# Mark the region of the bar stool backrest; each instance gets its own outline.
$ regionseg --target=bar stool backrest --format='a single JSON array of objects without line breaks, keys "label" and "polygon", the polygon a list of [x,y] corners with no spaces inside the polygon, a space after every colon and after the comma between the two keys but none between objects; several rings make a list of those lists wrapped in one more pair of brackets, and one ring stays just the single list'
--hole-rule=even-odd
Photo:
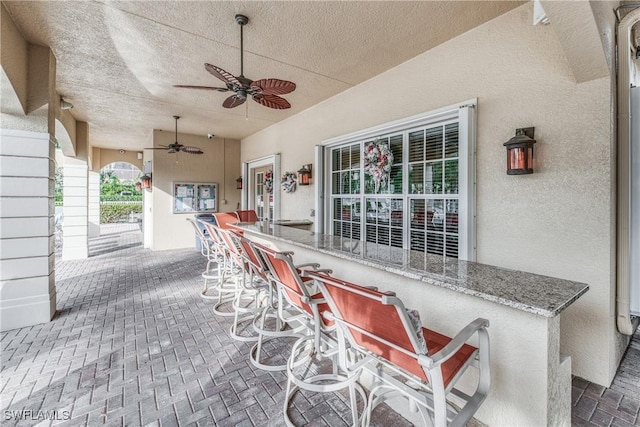
[{"label": "bar stool backrest", "polygon": [[240,244],[242,248],[245,259],[254,273],[266,281],[268,281],[267,270],[268,272],[268,267],[261,254],[257,250],[254,245],[258,245],[245,237],[240,237]]},{"label": "bar stool backrest", "polygon": [[253,210],[237,210],[236,213],[241,222],[257,222],[258,218],[257,213]]},{"label": "bar stool backrest", "polygon": [[210,222],[200,221],[210,237],[213,243],[213,245],[216,249],[221,250],[221,245],[225,244],[222,241],[218,231],[219,227]]},{"label": "bar stool backrest", "polygon": [[232,261],[235,262],[238,266],[246,269],[246,267],[239,244],[239,236],[231,229],[226,229],[220,228],[218,231],[220,237],[226,248],[227,249]]},{"label": "bar stool backrest", "polygon": [[427,382],[426,373],[422,366],[417,362],[417,358],[420,353],[415,330],[401,300],[395,296],[386,294],[320,273],[311,272],[307,274],[316,280],[334,316],[338,319],[351,343],[381,357]]},{"label": "bar stool backrest", "polygon": [[201,252],[205,257],[209,254],[211,242],[204,233],[202,229],[198,226],[198,222],[202,223],[201,221],[195,222],[198,221],[191,218],[186,218],[192,225],[201,244]]},{"label": "bar stool backrest", "polygon": [[231,224],[235,223],[240,222],[238,215],[234,212],[220,212],[212,214],[216,221],[217,227],[224,229],[229,229]]},{"label": "bar stool backrest", "polygon": [[[254,245],[266,262],[272,278],[279,286],[288,302],[300,311],[308,314],[314,316],[313,310],[307,301],[316,301],[320,312],[329,309],[319,293],[311,294],[309,287],[311,279],[301,277],[300,273],[293,263],[291,252],[276,252],[262,246]],[[317,320],[326,326],[332,323],[321,318]]]}]

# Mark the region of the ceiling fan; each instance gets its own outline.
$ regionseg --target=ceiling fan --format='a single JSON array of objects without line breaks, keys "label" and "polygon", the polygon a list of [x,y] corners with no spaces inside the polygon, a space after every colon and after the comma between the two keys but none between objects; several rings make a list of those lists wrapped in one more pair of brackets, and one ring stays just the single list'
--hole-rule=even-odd
[{"label": "ceiling fan", "polygon": [[253,98],[253,100],[266,107],[277,109],[287,109],[291,107],[290,103],[279,95],[290,93],[296,89],[296,84],[292,82],[273,78],[252,81],[243,75],[243,26],[247,24],[249,20],[246,16],[238,14],[234,16],[236,21],[240,26],[241,46],[241,56],[240,60],[241,68],[240,76],[235,76],[219,67],[206,63],[204,64],[207,71],[225,83],[225,87],[194,86],[190,85],[173,85],[175,87],[195,89],[214,90],[220,92],[226,92],[230,91],[235,93],[224,100],[222,105],[226,108],[234,108],[244,103],[249,95]]},{"label": "ceiling fan", "polygon": [[178,143],[178,139],[177,122],[180,116],[172,116],[175,120],[175,142],[169,145],[149,148],[146,149],[157,150],[165,150],[169,153],[175,153],[182,152],[192,154],[203,154],[203,151],[198,147],[190,146],[186,146]]}]

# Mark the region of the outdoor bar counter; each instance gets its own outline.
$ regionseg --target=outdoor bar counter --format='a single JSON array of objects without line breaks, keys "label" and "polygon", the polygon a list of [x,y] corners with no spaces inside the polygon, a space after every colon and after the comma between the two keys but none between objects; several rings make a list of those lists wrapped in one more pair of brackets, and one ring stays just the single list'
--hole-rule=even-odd
[{"label": "outdoor bar counter", "polygon": [[560,354],[560,318],[562,312],[588,290],[588,285],[571,281],[392,247],[335,236],[324,235],[289,227],[265,223],[240,223],[236,225],[249,238],[278,250],[293,251],[295,263],[318,262],[324,268],[332,268],[334,276],[359,284],[396,292],[408,308],[418,309],[424,326],[452,336],[473,320],[480,317],[490,320],[489,332],[491,343],[491,388],[488,398],[474,417],[489,426],[547,426],[571,425],[571,358]]}]

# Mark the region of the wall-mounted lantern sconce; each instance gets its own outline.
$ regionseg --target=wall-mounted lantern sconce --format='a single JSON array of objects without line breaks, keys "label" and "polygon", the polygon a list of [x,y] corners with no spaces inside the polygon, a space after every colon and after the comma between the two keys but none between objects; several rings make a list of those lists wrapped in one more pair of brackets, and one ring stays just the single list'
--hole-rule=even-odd
[{"label": "wall-mounted lantern sconce", "polygon": [[236,179],[236,189],[242,189],[243,187],[243,181],[241,175],[240,177]]},{"label": "wall-mounted lantern sconce", "polygon": [[507,149],[507,174],[510,175],[533,174],[533,146],[536,142],[534,138],[534,127],[530,127],[528,128],[524,128],[516,129],[516,135],[503,144]]},{"label": "wall-mounted lantern sconce", "polygon": [[312,164],[306,164],[302,166],[302,168],[297,171],[298,173],[298,185],[302,186],[306,186],[310,185],[311,174],[312,168]]},{"label": "wall-mounted lantern sconce", "polygon": [[140,183],[141,181],[142,188],[149,189],[151,189],[152,185],[152,177],[146,174],[140,178]]}]

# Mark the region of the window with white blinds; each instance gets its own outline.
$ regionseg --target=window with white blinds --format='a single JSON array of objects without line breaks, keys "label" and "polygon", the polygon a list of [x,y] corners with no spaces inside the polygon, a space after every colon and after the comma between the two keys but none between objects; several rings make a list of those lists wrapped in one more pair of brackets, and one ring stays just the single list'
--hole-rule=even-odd
[{"label": "window with white blinds", "polygon": [[326,229],[333,235],[400,248],[470,260],[475,259],[474,240],[474,141],[473,124],[475,104],[467,105],[418,116],[333,140],[325,144],[325,156],[327,168]]}]

